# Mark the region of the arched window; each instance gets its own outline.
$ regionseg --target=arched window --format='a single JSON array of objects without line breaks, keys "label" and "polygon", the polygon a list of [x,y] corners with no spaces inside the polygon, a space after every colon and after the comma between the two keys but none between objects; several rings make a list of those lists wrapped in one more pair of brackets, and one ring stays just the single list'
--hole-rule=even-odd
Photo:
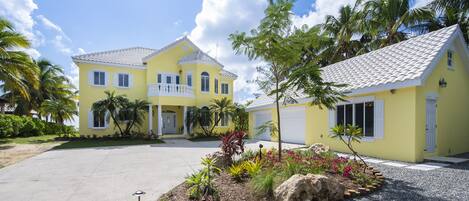
[{"label": "arched window", "polygon": [[202,72],[201,75],[201,91],[204,92],[208,92],[209,90],[209,74],[206,72]]},{"label": "arched window", "polygon": [[200,125],[203,126],[210,126],[211,122],[211,114],[210,109],[206,106],[205,106],[200,109],[201,120],[200,118]]}]

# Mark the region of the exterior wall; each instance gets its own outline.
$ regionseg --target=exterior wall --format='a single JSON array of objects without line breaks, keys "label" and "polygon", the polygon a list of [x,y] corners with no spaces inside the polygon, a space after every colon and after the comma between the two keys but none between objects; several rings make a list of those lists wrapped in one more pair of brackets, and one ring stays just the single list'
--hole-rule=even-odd
[{"label": "exterior wall", "polygon": [[[80,90],[79,103],[79,129],[80,135],[109,135],[119,131],[114,126],[111,120],[107,129],[92,129],[88,127],[88,113],[91,109],[92,104],[98,100],[103,99],[105,96],[104,91],[108,90],[111,91],[115,90],[117,94],[125,94],[130,100],[139,99],[145,100],[147,92],[145,72],[147,70],[118,67],[90,64],[79,64],[79,74],[80,78],[79,85]],[[98,70],[106,72],[110,76],[107,76],[107,86],[93,86],[89,84],[88,72]],[[119,73],[125,73],[123,72],[131,74],[133,83],[131,88],[120,88],[113,86],[113,76]],[[148,124],[146,120],[140,127],[141,131],[146,132]]]},{"label": "exterior wall", "polygon": [[[357,151],[365,155],[389,159],[413,162],[419,161],[416,157],[415,143],[415,132],[416,88],[410,87],[411,88],[397,89],[393,95],[390,91],[379,92],[381,93],[366,94],[359,97],[373,97],[377,100],[384,100],[384,138],[367,140],[355,145]],[[331,147],[331,149],[341,152],[349,152],[345,145],[337,139],[329,138],[329,110],[324,108],[320,109],[316,106],[311,106],[307,103],[304,104],[290,105],[286,107],[301,106],[306,106],[306,144],[310,145],[314,143],[322,143]],[[249,118],[250,124],[250,134],[255,132],[254,124],[255,118],[252,111]],[[275,123],[276,117],[276,109],[271,109],[273,114],[272,118]]]},{"label": "exterior wall", "polygon": [[[456,154],[469,151],[469,96],[469,80],[468,63],[464,64],[460,52],[455,49],[455,45],[453,44],[453,65],[454,70],[448,69],[446,52],[433,72],[427,79],[423,86],[417,88],[417,140],[416,147],[418,151],[416,157],[420,159],[426,156],[443,156]],[[432,153],[425,152],[426,142],[425,128],[426,122],[426,97],[431,94],[437,95],[437,130],[436,135],[437,139],[436,150]],[[443,78],[447,81],[447,88],[439,88],[439,80]]]},{"label": "exterior wall", "polygon": [[[125,94],[130,100],[137,99],[141,99],[149,101],[153,106],[152,129],[155,134],[158,130],[158,109],[157,105],[162,105],[164,110],[169,109],[177,112],[177,131],[184,125],[183,118],[183,106],[195,106],[199,107],[211,105],[211,99],[226,97],[233,101],[233,87],[234,79],[220,76],[221,67],[211,64],[177,64],[181,58],[194,52],[193,47],[186,41],[182,41],[174,46],[165,50],[147,61],[147,69],[140,69],[125,67],[108,66],[92,64],[79,63],[80,78],[80,114],[80,135],[109,135],[118,132],[110,120],[107,129],[98,129],[88,128],[88,113],[93,103],[105,97],[104,90],[116,91],[119,94]],[[160,73],[171,73],[180,75],[180,84],[187,85],[186,72],[192,72],[192,86],[194,93],[194,97],[179,97],[163,96],[159,97],[155,96],[151,97],[147,96],[148,85],[153,84],[157,84],[157,75]],[[108,73],[107,82],[109,83],[104,87],[90,85],[88,81],[88,73],[93,70],[101,70]],[[132,87],[128,89],[114,87],[112,84],[114,75],[121,72],[126,72],[132,74]],[[201,73],[205,71],[209,73],[210,77],[210,85],[209,92],[201,92]],[[231,121],[227,127],[217,127],[214,132],[225,132],[234,128],[234,126]],[[221,95],[221,83],[229,83],[229,95]],[[148,132],[148,119],[145,118],[144,123],[136,130],[146,133]],[[218,94],[214,93],[214,79],[218,77]]]}]

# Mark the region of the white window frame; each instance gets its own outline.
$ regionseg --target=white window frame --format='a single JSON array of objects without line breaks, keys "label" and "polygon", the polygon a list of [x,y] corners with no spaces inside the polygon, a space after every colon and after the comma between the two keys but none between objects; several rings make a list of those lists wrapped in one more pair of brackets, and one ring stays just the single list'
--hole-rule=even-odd
[{"label": "white window frame", "polygon": [[450,49],[448,49],[446,54],[447,56],[447,61],[448,69],[453,70],[454,70],[454,51]]},{"label": "white window frame", "polygon": [[229,94],[229,84],[227,83],[221,83],[221,93],[223,94],[227,94],[225,95]]},{"label": "white window frame", "polygon": [[[169,84],[176,84],[176,77],[180,75],[176,73],[162,72],[161,73],[157,73],[156,78],[156,82],[159,84],[168,84],[167,81],[167,77],[171,77],[170,80],[171,78],[171,83]],[[158,82],[158,76],[161,76],[161,82]],[[180,77],[179,80],[180,82]]]},{"label": "white window frame", "polygon": [[[192,72],[188,72],[187,74],[186,72],[186,85],[190,87],[192,87],[193,83],[193,79]],[[190,79],[190,83],[189,81]]]},{"label": "white window frame", "polygon": [[[131,80],[130,75],[129,73],[118,73],[117,76],[117,86],[120,88],[130,88],[131,84]],[[127,76],[127,82],[128,80],[127,86],[121,86],[120,83],[120,78],[121,74],[123,76]],[[126,80],[123,80],[123,84],[124,82]]]},{"label": "white window frame", "polygon": [[91,111],[92,119],[91,124],[92,122],[92,124],[91,128],[94,129],[106,129],[107,127],[106,117],[106,113],[105,112],[104,117],[103,119],[104,123],[102,127],[96,127],[94,123],[95,121],[94,117],[95,119],[94,111]]},{"label": "white window frame", "polygon": [[220,127],[228,127],[229,125],[229,116],[226,112],[224,115],[225,116],[219,116],[219,114],[217,113],[213,114],[215,115],[215,120],[216,122],[217,118],[220,118],[220,120],[218,124],[215,126]]},{"label": "white window frame", "polygon": [[[93,86],[96,86],[103,87],[107,85],[107,72],[99,70],[93,70],[92,73],[92,78],[91,82]],[[104,83],[102,84],[96,84],[95,81],[95,73],[103,73],[104,77]]]},{"label": "white window frame", "polygon": [[[201,75],[201,92],[204,93],[209,93],[210,89],[210,74],[207,72],[202,72]],[[209,75],[202,75],[202,73],[206,73]],[[205,81],[205,85],[204,83]]]},{"label": "white window frame", "polygon": [[219,81],[216,77],[214,80],[214,90],[215,94],[218,94],[219,90],[218,85],[219,85]]}]

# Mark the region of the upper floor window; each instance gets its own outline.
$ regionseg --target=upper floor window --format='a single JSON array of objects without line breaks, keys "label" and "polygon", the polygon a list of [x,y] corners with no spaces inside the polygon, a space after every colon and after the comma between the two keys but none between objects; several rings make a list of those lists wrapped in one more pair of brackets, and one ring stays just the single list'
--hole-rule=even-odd
[{"label": "upper floor window", "polygon": [[208,92],[209,90],[209,74],[207,72],[203,72],[202,74],[201,72],[201,91],[204,92]]},{"label": "upper floor window", "polygon": [[157,76],[157,83],[161,83],[162,81],[162,76],[163,75],[159,74]]},{"label": "upper floor window", "polygon": [[448,50],[447,53],[447,64],[449,68],[450,66],[450,69],[453,65],[453,52],[450,50]]},{"label": "upper floor window", "polygon": [[93,84],[96,85],[100,85],[104,86],[105,84],[105,72],[98,71],[94,71],[93,74]]},{"label": "upper floor window", "polygon": [[175,77],[175,80],[176,84],[180,84],[180,78],[177,74]]},{"label": "upper floor window", "polygon": [[217,95],[218,93],[218,79],[215,79],[214,84],[214,90]]},{"label": "upper floor window", "polygon": [[166,82],[167,84],[171,84],[172,82],[172,78],[171,80],[172,77],[168,75],[167,77],[166,75]]},{"label": "upper floor window", "polygon": [[229,92],[229,88],[227,83],[222,83],[221,86],[222,94],[228,94]]},{"label": "upper floor window", "polygon": [[336,116],[336,121],[337,125],[354,125],[362,129],[362,131],[365,137],[374,137],[374,102],[363,102],[361,103],[357,103],[341,105],[337,105]]},{"label": "upper floor window", "polygon": [[187,78],[186,76],[187,80],[187,84],[188,86],[192,86],[192,74],[187,74]]},{"label": "upper floor window", "polygon": [[121,87],[129,87],[129,74],[119,73],[118,76],[118,86]]}]

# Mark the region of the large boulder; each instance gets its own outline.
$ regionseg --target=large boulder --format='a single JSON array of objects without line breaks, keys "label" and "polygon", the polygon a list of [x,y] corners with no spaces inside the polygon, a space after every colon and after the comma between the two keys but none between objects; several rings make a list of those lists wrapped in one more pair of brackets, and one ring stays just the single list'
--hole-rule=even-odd
[{"label": "large boulder", "polygon": [[297,174],[288,179],[274,190],[274,196],[277,201],[328,201],[343,200],[344,196],[345,186],[335,180],[322,175],[310,174],[305,175],[301,175]]},{"label": "large boulder", "polygon": [[330,147],[321,143],[316,143],[312,145],[309,148],[309,150],[313,152],[315,154],[319,155],[323,153],[327,152],[331,149],[328,148]]},{"label": "large boulder", "polygon": [[209,156],[212,157],[215,159],[215,166],[221,168],[229,167],[233,163],[232,159],[221,152],[219,151],[216,152]]}]

